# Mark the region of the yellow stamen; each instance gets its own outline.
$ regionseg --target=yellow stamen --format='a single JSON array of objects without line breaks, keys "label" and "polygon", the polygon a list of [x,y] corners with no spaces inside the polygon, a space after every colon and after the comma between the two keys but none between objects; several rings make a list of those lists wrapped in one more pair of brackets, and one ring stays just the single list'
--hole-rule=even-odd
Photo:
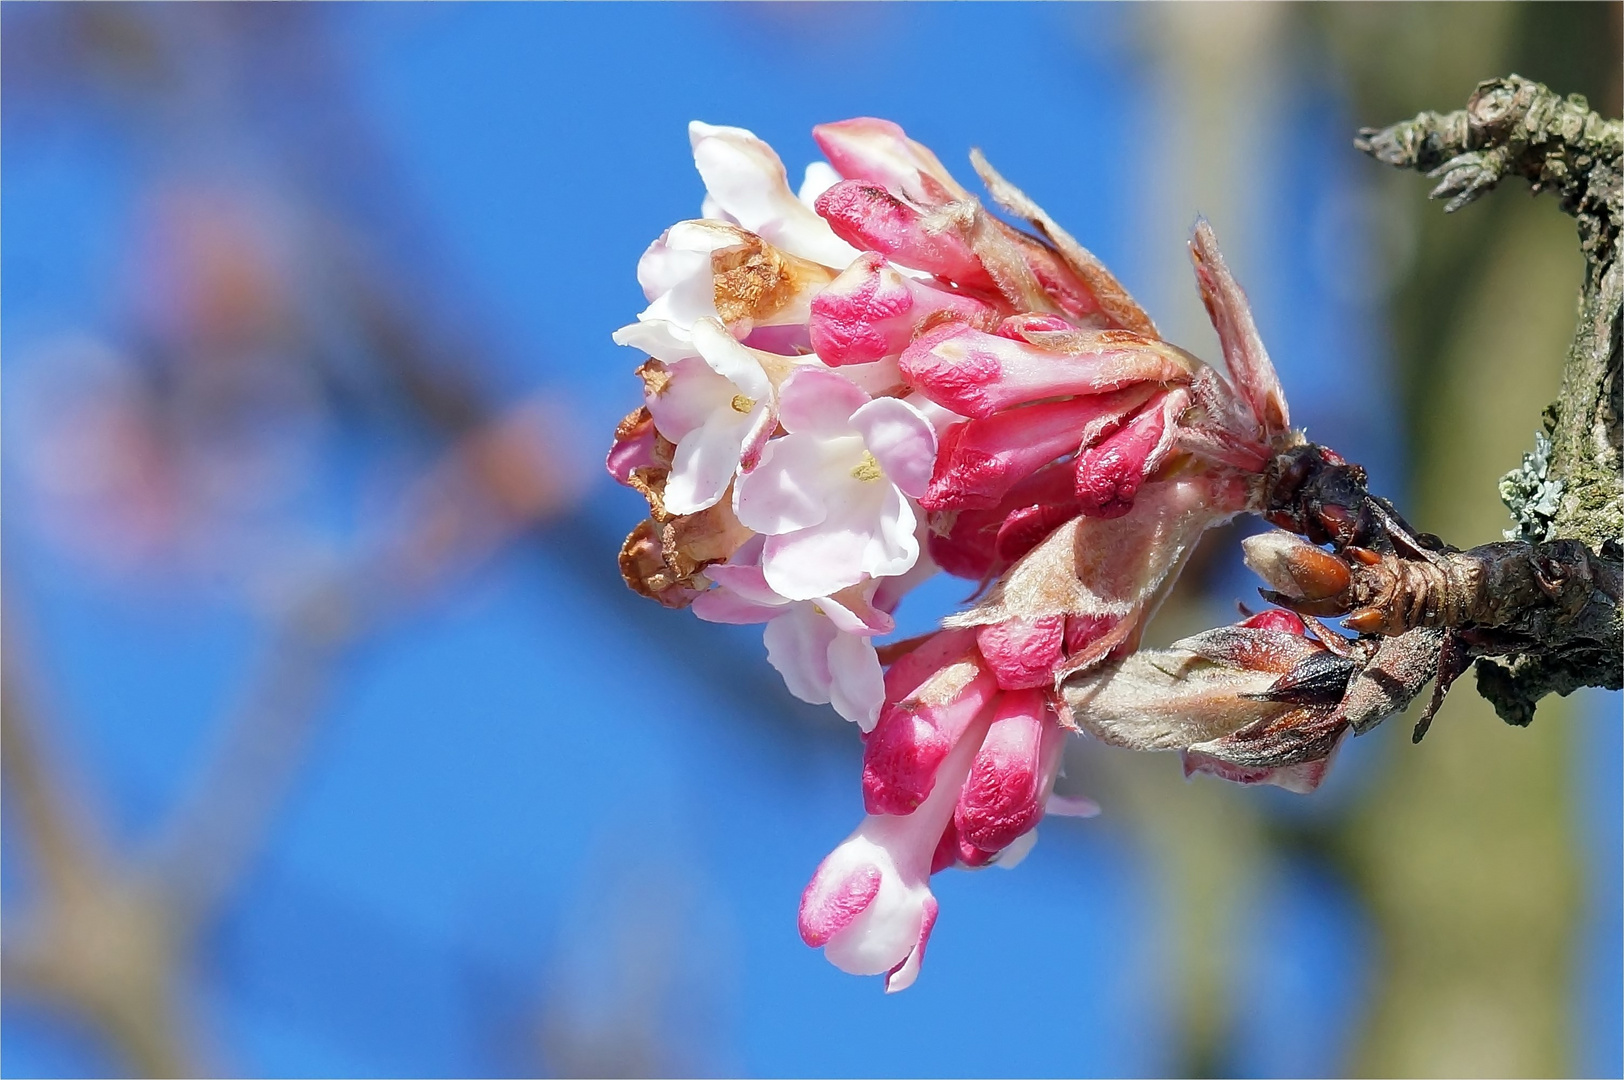
[{"label": "yellow stamen", "polygon": [[851,470],[851,476],[859,481],[868,482],[880,479],[883,474],[880,466],[877,460],[871,452],[865,450],[861,462]]},{"label": "yellow stamen", "polygon": [[738,413],[745,414],[751,411],[757,403],[755,399],[742,394],[737,394],[731,400],[730,404],[732,409]]}]

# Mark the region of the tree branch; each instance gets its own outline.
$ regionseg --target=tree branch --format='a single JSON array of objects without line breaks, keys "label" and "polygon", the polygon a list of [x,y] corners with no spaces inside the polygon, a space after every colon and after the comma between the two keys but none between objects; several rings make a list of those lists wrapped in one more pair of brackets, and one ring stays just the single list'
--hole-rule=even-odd
[{"label": "tree branch", "polygon": [[1427,112],[1384,129],[1363,129],[1355,145],[1384,163],[1425,172],[1438,182],[1430,197],[1447,199],[1446,212],[1458,211],[1513,175],[1560,197],[1562,209],[1576,218],[1586,267],[1577,323],[1558,398],[1548,407],[1532,453],[1500,482],[1500,493],[1516,521],[1505,542],[1459,552],[1434,538],[1413,534],[1387,503],[1365,492],[1363,471],[1336,461],[1293,459],[1275,482],[1276,523],[1350,554],[1350,581],[1315,597],[1282,599],[1313,614],[1355,612],[1350,625],[1388,635],[1426,626],[1446,630],[1433,709],[1459,666],[1477,657],[1478,688],[1508,723],[1527,725],[1540,698],[1586,686],[1620,687],[1624,680],[1624,630],[1619,607],[1620,542],[1624,540],[1624,480],[1621,476],[1620,300],[1624,293],[1624,262],[1619,259],[1620,222],[1624,217],[1624,123],[1594,114],[1582,96],[1561,97],[1539,83],[1515,75],[1481,82],[1464,109],[1445,114]]}]

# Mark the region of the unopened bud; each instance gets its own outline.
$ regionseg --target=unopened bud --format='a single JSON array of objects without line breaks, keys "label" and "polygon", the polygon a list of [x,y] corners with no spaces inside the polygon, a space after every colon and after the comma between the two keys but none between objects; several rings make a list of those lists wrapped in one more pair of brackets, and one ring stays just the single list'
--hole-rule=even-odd
[{"label": "unopened bud", "polygon": [[1325,600],[1342,594],[1350,584],[1350,573],[1346,564],[1334,556],[1290,533],[1276,531],[1247,538],[1242,543],[1245,563],[1273,589],[1289,599],[1303,601]]}]

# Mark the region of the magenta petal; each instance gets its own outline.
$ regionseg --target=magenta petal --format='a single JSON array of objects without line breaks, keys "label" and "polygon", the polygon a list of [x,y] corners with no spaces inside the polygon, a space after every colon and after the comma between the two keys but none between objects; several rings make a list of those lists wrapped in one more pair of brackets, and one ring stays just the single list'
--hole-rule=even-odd
[{"label": "magenta petal", "polygon": [[1080,453],[1077,461],[1076,492],[1083,513],[1088,517],[1113,518],[1129,513],[1139,489],[1154,464],[1154,452],[1168,439],[1169,425],[1167,414],[1158,404],[1148,407],[1117,431]]},{"label": "magenta petal", "polygon": [[998,309],[985,301],[906,278],[889,265],[877,252],[867,252],[811,301],[810,336],[815,353],[831,367],[867,363],[902,353],[923,325],[944,320],[960,320],[981,325],[997,319]]},{"label": "magenta petal", "polygon": [[915,301],[902,276],[887,265],[883,255],[867,251],[811,301],[810,334],[813,349],[825,363],[835,366],[873,362],[901,350],[911,337],[915,320],[910,317]]},{"label": "magenta petal", "polygon": [[821,947],[865,910],[877,894],[881,885],[882,871],[872,864],[864,864],[837,879],[826,873],[827,859],[804,890],[799,913],[799,929],[802,940],[810,947]]},{"label": "magenta petal", "polygon": [[999,851],[1036,825],[1043,815],[1042,758],[1044,726],[1048,706],[1041,690],[1008,691],[999,697],[992,724],[977,754],[956,806],[954,822],[963,841],[990,853]]}]

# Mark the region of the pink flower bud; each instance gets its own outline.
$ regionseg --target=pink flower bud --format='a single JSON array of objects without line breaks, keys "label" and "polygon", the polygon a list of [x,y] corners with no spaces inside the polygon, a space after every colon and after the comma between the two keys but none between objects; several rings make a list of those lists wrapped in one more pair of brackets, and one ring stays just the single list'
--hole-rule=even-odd
[{"label": "pink flower bud", "polygon": [[1046,465],[1015,486],[995,507],[960,510],[950,516],[945,533],[932,532],[928,539],[930,555],[944,571],[979,582],[998,575],[1033,548],[1056,528],[1079,513],[1074,490],[1074,474],[1070,462],[1061,461]]},{"label": "pink flower bud", "polygon": [[933,477],[919,504],[931,511],[996,506],[1014,486],[1052,460],[1093,442],[1119,424],[1158,389],[1152,384],[1140,384],[1106,394],[1034,404],[954,425],[941,433]]},{"label": "pink flower bud", "polygon": [[887,706],[865,743],[863,782],[865,806],[870,814],[910,815],[931,793],[937,781],[937,770],[997,691],[997,681],[973,649],[943,665],[906,697]]},{"label": "pink flower bud", "polygon": [[922,206],[928,207],[969,199],[970,195],[952,177],[929,149],[907,137],[903,129],[892,121],[862,117],[813,127],[813,137],[829,161],[844,178],[878,184]]},{"label": "pink flower bud", "polygon": [[970,653],[974,648],[974,629],[940,630],[929,635],[912,649],[891,661],[885,676],[885,695],[888,702],[898,702],[912,695],[927,679],[952,662]]},{"label": "pink flower bud", "polygon": [[996,285],[969,244],[954,229],[933,230],[927,227],[924,213],[877,185],[849,179],[833,186],[816,199],[816,211],[826,219],[837,236],[856,247],[878,252],[901,265],[931,273],[964,287],[996,292]]},{"label": "pink flower bud", "polygon": [[823,861],[802,897],[799,922],[803,940],[823,946],[827,960],[852,974],[887,974],[886,992],[905,990],[917,976],[937,913],[937,903],[929,888],[929,880],[974,753],[987,733],[988,714],[974,719],[938,765],[935,787],[910,815],[870,814],[853,834]]},{"label": "pink flower bud", "polygon": [[919,328],[928,322],[948,319],[983,324],[997,317],[997,309],[989,303],[906,278],[886,263],[884,256],[867,251],[811,301],[810,340],[820,359],[833,366],[868,363],[903,352]]},{"label": "pink flower bud", "polygon": [[977,644],[986,664],[994,673],[1000,689],[1008,691],[1052,687],[1055,671],[1063,657],[1063,642],[1066,617],[1062,614],[1029,619],[1014,619],[978,627]]},{"label": "pink flower bud", "polygon": [[1164,350],[1122,331],[1090,332],[1068,331],[1061,340],[1069,347],[1065,350],[1044,348],[1021,339],[985,333],[963,324],[949,324],[926,333],[905,350],[900,362],[903,371],[920,391],[938,404],[971,418],[985,418],[1011,406],[1061,396],[1096,395],[1139,384],[1184,381],[1190,377],[1186,368]]},{"label": "pink flower bud", "polygon": [[1076,475],[1078,499],[1086,516],[1100,518],[1120,517],[1130,511],[1142,483],[1160,466],[1172,449],[1177,419],[1189,402],[1187,392],[1175,391],[1165,395],[1097,444],[1085,447],[1078,455]]},{"label": "pink flower bud", "polygon": [[997,853],[1034,827],[1043,816],[1045,802],[1058,770],[1065,735],[1041,690],[1008,691],[1000,696],[990,728],[975,757],[956,806],[954,821],[961,840],[983,851]]}]

